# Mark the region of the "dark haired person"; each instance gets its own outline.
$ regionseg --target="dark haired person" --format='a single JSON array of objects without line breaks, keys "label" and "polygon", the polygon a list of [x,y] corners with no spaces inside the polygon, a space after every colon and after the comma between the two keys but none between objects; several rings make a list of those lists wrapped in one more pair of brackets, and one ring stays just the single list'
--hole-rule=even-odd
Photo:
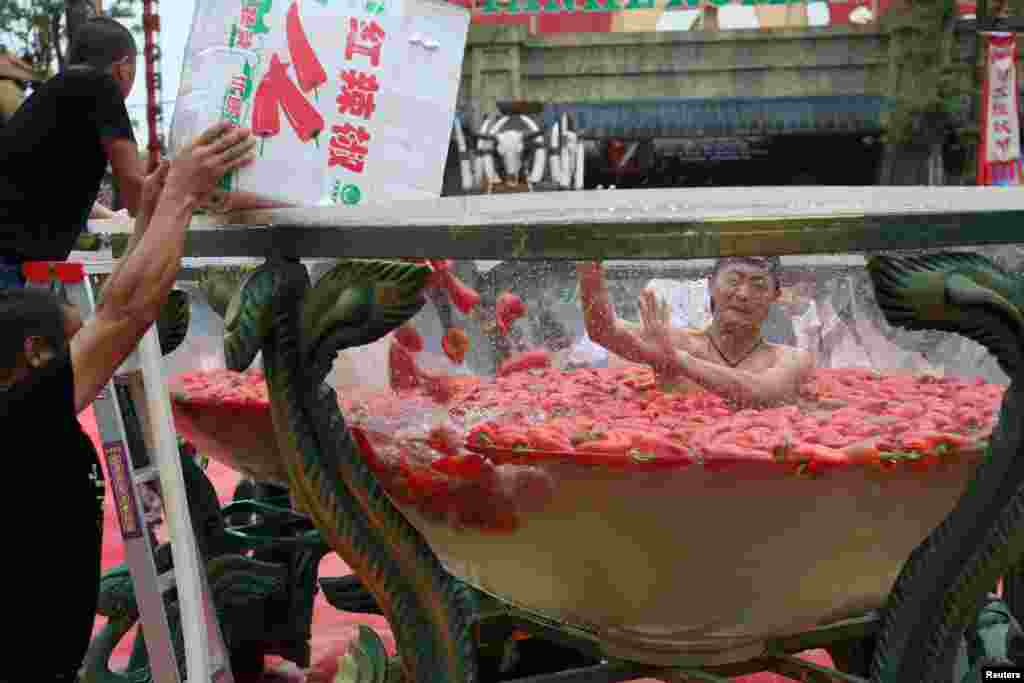
[{"label": "dark haired person", "polygon": [[[34,596],[36,601],[15,630],[10,628],[2,643],[6,656],[0,681],[75,681],[91,636],[98,594],[102,537],[102,497],[97,500],[98,459],[76,416],[88,407],[156,319],[179,272],[185,232],[196,207],[213,191],[222,175],[252,161],[255,142],[250,133],[221,123],[205,132],[170,164],[165,163],[144,182],[134,233],[127,252],[108,279],[94,316],[69,341],[61,305],[50,293],[30,288],[0,289],[0,429],[6,443],[5,473],[12,481],[37,489],[47,506],[59,505],[60,523],[25,515],[25,502],[14,497],[5,498],[6,518],[13,520],[5,541],[17,549],[22,561],[5,563],[6,583]],[[46,638],[45,654],[36,657],[40,636]]]},{"label": "dark haired person", "polygon": [[136,214],[144,172],[125,102],[135,82],[137,51],[135,39],[127,28],[107,17],[96,17],[82,25],[69,48],[66,69],[42,85],[27,99],[0,132],[0,287],[22,285],[21,266],[26,261],[63,261],[68,257],[93,210],[109,162],[129,213]]},{"label": "dark haired person", "polygon": [[780,295],[779,262],[777,258],[725,258],[718,261],[709,281],[713,322],[703,330],[672,327],[667,304],[657,299],[653,291],[645,290],[640,298],[641,326],[618,319],[610,302],[602,268],[598,262],[578,265],[581,298],[587,333],[593,341],[628,361],[651,365],[661,387],[682,391],[704,388],[742,405],[769,405],[796,401],[800,387],[813,369],[813,357],[808,352],[788,346],[769,343],[763,338],[762,329],[771,307]]}]

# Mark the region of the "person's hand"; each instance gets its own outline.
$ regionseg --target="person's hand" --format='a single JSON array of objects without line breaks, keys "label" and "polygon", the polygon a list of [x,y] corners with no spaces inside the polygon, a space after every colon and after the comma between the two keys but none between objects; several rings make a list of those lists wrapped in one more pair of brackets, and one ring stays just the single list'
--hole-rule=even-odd
[{"label": "person's hand", "polygon": [[171,162],[166,182],[166,192],[198,201],[202,200],[213,192],[225,174],[250,164],[255,158],[254,150],[257,142],[250,130],[238,128],[227,122],[221,122],[209,128]]},{"label": "person's hand", "polygon": [[662,350],[667,353],[675,351],[671,337],[671,318],[669,304],[657,297],[654,291],[645,288],[641,294],[639,304],[644,334]]}]

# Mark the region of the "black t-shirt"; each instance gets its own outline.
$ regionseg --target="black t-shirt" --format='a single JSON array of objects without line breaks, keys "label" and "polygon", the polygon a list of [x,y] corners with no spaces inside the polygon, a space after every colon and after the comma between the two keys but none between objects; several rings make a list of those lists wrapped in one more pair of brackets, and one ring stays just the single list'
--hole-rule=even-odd
[{"label": "black t-shirt", "polygon": [[74,404],[74,380],[69,353],[64,353],[33,373],[29,378],[0,393],[0,431],[8,444],[20,444],[23,458],[7,457],[5,467],[14,469],[12,481],[37,482],[52,500],[60,500],[61,495],[73,488],[75,496],[96,486],[96,476],[102,477],[95,448],[78,421]]},{"label": "black t-shirt", "polygon": [[134,138],[132,126],[119,85],[109,74],[87,67],[71,67],[48,81],[30,96],[0,131],[0,255],[19,260],[66,260],[83,229],[96,199],[108,162],[102,139]]}]

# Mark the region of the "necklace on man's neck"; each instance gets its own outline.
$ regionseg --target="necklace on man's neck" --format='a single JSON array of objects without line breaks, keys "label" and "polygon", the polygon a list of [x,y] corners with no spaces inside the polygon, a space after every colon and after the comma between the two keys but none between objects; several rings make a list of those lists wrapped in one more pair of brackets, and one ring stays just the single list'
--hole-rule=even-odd
[{"label": "necklace on man's neck", "polygon": [[724,354],[715,341],[710,329],[706,336],[712,346],[718,354],[729,367],[734,368],[738,367],[741,363],[748,359],[755,351],[757,351],[764,342],[763,338],[759,337],[756,343],[738,360],[733,362]]}]

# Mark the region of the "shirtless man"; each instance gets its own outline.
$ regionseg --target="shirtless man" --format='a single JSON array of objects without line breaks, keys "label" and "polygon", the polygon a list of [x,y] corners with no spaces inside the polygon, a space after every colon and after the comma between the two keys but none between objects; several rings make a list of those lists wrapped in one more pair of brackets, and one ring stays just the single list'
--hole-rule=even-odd
[{"label": "shirtless man", "polygon": [[692,391],[701,387],[743,406],[762,406],[796,401],[801,385],[813,370],[813,357],[808,352],[791,347],[764,342],[760,329],[780,292],[777,258],[725,258],[718,261],[710,279],[712,323],[703,330],[672,328],[668,304],[657,299],[652,291],[644,290],[640,302],[642,325],[632,324],[618,319],[610,302],[602,268],[598,262],[578,265],[581,297],[587,333],[594,342],[629,361],[651,365],[660,387],[677,391]]}]

